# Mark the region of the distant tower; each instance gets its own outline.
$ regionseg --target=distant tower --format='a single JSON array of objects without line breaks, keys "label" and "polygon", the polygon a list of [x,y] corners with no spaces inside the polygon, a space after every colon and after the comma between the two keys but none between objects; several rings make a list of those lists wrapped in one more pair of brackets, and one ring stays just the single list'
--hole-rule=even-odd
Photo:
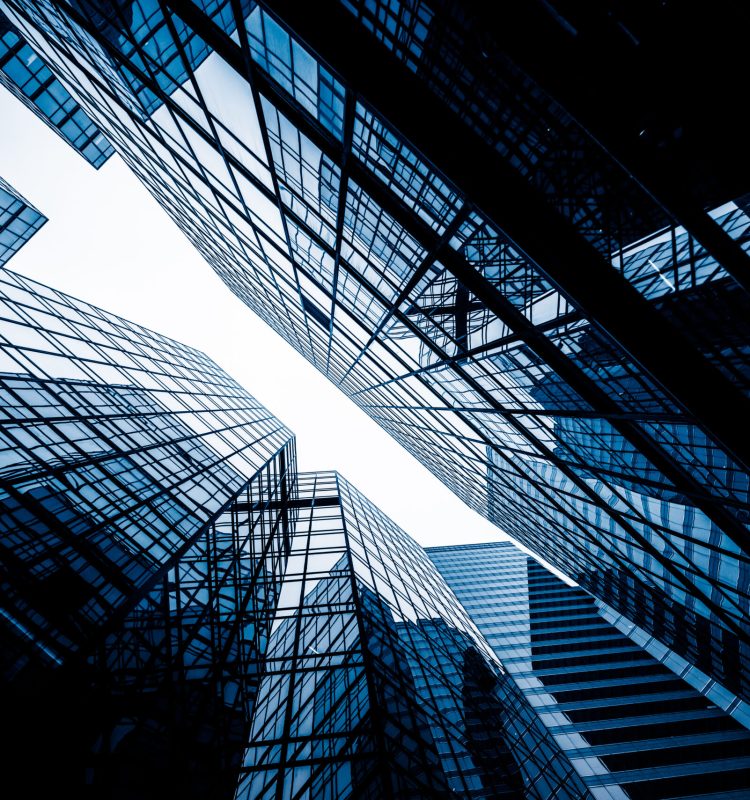
[{"label": "distant tower", "polygon": [[740,796],[748,791],[747,755],[750,745],[750,707],[681,658],[581,590],[567,584],[509,542],[427,548],[428,554],[500,659],[508,673],[568,757],[593,796],[629,798],[713,797]]}]

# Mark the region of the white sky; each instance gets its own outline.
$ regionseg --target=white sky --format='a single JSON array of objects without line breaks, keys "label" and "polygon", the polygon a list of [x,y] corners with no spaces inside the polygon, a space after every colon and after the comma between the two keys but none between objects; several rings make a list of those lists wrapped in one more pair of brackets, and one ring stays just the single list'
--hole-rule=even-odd
[{"label": "white sky", "polygon": [[9,268],[206,352],[296,433],[299,465],[302,470],[336,469],[424,546],[500,540],[506,536],[456,497],[245,306],[228,289],[116,155],[97,171],[4,89],[0,88],[0,174],[50,220],[8,264]]}]

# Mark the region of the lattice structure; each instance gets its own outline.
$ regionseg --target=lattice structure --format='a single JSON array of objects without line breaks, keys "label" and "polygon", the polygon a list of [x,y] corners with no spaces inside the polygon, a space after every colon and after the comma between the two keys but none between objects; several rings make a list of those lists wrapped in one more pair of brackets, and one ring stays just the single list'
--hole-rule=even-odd
[{"label": "lattice structure", "polygon": [[[647,148],[627,138],[620,117],[597,102],[578,103],[585,81],[556,83],[554,69],[537,69],[540,56],[523,10],[508,8],[509,26],[532,49],[514,47],[513,34],[484,26],[482,4],[323,2],[312,15],[299,4],[275,0],[250,5],[167,0],[103,3],[5,0],[8,15],[76,96],[137,174],[233,291],[470,505],[595,592],[601,564],[641,585],[641,597],[664,597],[710,627],[713,644],[748,642],[748,387],[748,209],[744,170],[723,170],[719,181],[680,166],[701,148],[660,133],[644,119],[654,98],[639,71],[638,84],[650,100],[629,96]],[[544,43],[552,40],[548,19],[568,30],[558,3],[545,3],[539,22]],[[669,19],[703,33],[689,10],[669,8]],[[684,108],[700,142],[713,141],[695,109]],[[590,27],[612,43],[617,35],[592,11]],[[663,29],[639,16],[637,29],[652,42]],[[674,84],[667,84],[662,101],[679,112]],[[716,146],[708,157],[718,170],[727,161]],[[705,44],[721,52],[713,23]],[[631,15],[612,3],[611,21]]]},{"label": "lattice structure", "polygon": [[4,266],[8,261],[42,226],[48,220],[12,187],[0,177],[0,267]]}]

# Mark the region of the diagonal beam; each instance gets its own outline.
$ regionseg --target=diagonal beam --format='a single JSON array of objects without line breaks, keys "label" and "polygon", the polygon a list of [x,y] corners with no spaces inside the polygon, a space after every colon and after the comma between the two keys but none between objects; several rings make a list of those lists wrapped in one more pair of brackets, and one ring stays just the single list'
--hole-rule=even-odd
[{"label": "diagonal beam", "polygon": [[[701,31],[691,28],[692,35],[703,34],[699,63],[686,64],[695,54],[685,47],[675,30],[672,38],[660,35],[658,52],[641,43],[636,47],[610,17],[590,7],[576,17],[577,34],[574,39],[559,25],[546,23],[538,2],[520,3],[503,16],[503,26],[492,24],[482,3],[473,3],[474,25],[492,31],[504,53],[552,97],[559,99],[580,123],[675,220],[685,227],[745,290],[750,292],[750,255],[705,210],[705,205],[716,205],[693,179],[694,173],[713,172],[728,161],[721,151],[740,156],[736,129],[741,123],[734,97],[742,96],[745,72],[737,68],[737,54],[727,53],[733,24],[741,27],[741,16],[748,13],[738,4],[719,4],[710,21],[700,14]],[[708,115],[716,132],[709,142],[701,131],[690,149],[681,146],[682,139],[651,142],[648,129],[655,102],[667,119],[680,119],[671,116],[679,104],[687,115],[685,136],[695,135],[695,117]],[[718,202],[732,199],[731,190],[741,193],[750,190],[748,160],[737,156],[731,160],[733,184],[721,186],[725,194]],[[685,87],[667,86],[676,72],[690,88],[689,99],[685,100]],[[690,9],[672,9],[673,16],[692,26]],[[702,75],[701,86],[685,77],[686,67]],[[702,72],[708,62],[717,65],[711,76]],[[719,106],[726,110],[723,117],[715,116]],[[723,90],[728,102],[718,102]],[[658,68],[661,80],[653,81]],[[652,21],[658,26],[657,14]]]},{"label": "diagonal beam", "polygon": [[[283,114],[336,164],[346,163],[348,176],[360,186],[428,251],[436,256],[447,270],[564,379],[580,396],[603,416],[674,484],[684,489],[695,504],[744,550],[748,548],[747,530],[723,504],[707,494],[695,477],[663,451],[661,447],[645,434],[637,422],[623,417],[619,405],[539,330],[487,279],[482,275],[401,200],[394,195],[357,159],[346,158],[342,145],[319,127],[259,70],[254,70],[253,80],[257,90],[271,98]],[[240,47],[214,25],[188,0],[167,0],[189,23],[200,27],[205,39],[239,72],[243,70]],[[602,264],[601,273],[618,281],[635,296],[668,331],[674,332],[652,307],[591,248],[591,252]],[[722,376],[698,355],[699,364],[710,368],[725,382]],[[631,313],[626,312],[630,328],[634,328]],[[744,436],[742,427],[738,425],[737,436]],[[747,436],[748,451],[750,455],[750,436]],[[691,345],[685,341],[683,347],[691,349]],[[677,360],[670,354],[670,364]],[[694,387],[699,394],[704,387]],[[307,233],[317,239],[313,231]]]},{"label": "diagonal beam", "polygon": [[336,0],[320,0],[312,14],[306,6],[289,0],[266,0],[262,3],[341,77],[349,88],[364,98],[455,185],[462,188],[469,201],[498,223],[502,230],[590,320],[608,333],[648,374],[741,463],[750,466],[750,431],[744,423],[750,413],[750,401],[608,263],[596,249],[579,235],[571,224],[550,207],[537,191],[423,85],[421,81],[366,32]]}]

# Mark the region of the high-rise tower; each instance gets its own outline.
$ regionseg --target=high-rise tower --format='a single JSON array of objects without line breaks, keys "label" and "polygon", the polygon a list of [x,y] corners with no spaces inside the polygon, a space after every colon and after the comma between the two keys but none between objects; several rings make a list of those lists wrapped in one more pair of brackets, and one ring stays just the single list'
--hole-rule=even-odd
[{"label": "high-rise tower", "polygon": [[740,797],[750,788],[747,754],[750,750],[750,706],[603,604],[597,602],[579,588],[570,586],[509,542],[427,548],[427,552],[517,684],[568,757],[592,796],[609,798]]},{"label": "high-rise tower", "polygon": [[512,681],[423,551],[412,539],[337,473],[301,473],[295,505],[299,515],[268,652],[237,796],[240,800],[367,797],[380,798],[585,798],[587,790],[531,705]]},{"label": "high-rise tower", "polygon": [[[720,3],[707,15],[664,3],[652,15],[611,2],[588,13],[540,0],[495,25],[481,3],[366,3],[330,0],[309,8],[280,0],[255,2],[4,0],[8,15],[233,291],[474,508],[618,609],[689,659],[697,639],[713,651],[742,652],[748,645],[748,463],[749,232],[748,177],[736,132],[741,49],[728,47],[745,27],[737,4]],[[612,95],[591,94],[581,72],[587,64]],[[689,99],[674,78],[675,63],[695,75]],[[677,41],[701,42],[695,62],[687,65]],[[723,681],[718,659],[708,659],[712,676]],[[680,617],[681,632],[660,621]],[[632,82],[616,77],[623,64]]]},{"label": "high-rise tower", "polygon": [[247,734],[261,656],[270,632],[256,620],[277,598],[290,534],[286,499],[294,484],[294,439],[288,430],[203,353],[8,271],[0,273],[0,385],[3,421],[0,437],[0,542],[2,697],[9,739],[3,749],[14,780],[34,766],[41,738],[54,741],[39,782],[71,787],[92,786],[99,796],[163,797],[165,791],[204,798],[213,786],[231,792]]}]

